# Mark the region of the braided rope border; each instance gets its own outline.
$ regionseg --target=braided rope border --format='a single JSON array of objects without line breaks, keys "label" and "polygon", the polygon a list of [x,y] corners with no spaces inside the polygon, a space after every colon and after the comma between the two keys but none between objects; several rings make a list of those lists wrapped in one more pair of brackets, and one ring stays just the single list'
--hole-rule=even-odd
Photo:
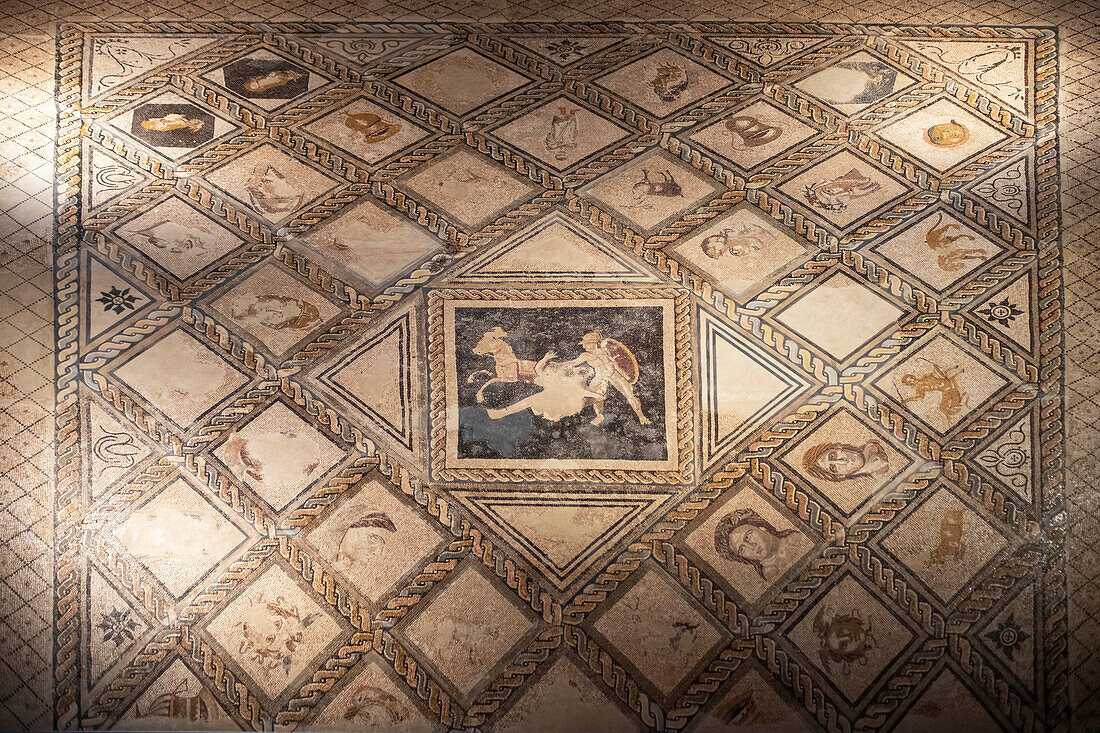
[{"label": "braided rope border", "polygon": [[[617,288],[594,287],[590,288],[484,289],[466,289],[448,288],[429,291],[427,311],[431,462],[433,479],[437,481],[514,482],[558,483],[563,482],[691,484],[695,476],[695,462],[691,339],[692,317],[688,294],[677,288],[649,287]],[[540,300],[579,300],[594,299],[625,303],[638,298],[663,299],[673,302],[674,323],[673,344],[675,365],[676,425],[676,470],[531,469],[525,468],[490,469],[447,467],[445,451],[447,396],[445,386],[443,304],[450,300],[495,302],[510,301],[530,302],[536,308]]]}]

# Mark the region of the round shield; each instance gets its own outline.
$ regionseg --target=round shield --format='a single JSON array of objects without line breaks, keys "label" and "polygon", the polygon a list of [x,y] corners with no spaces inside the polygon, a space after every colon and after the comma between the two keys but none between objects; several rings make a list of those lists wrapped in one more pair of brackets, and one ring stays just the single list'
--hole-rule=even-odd
[{"label": "round shield", "polygon": [[631,385],[635,384],[639,377],[639,366],[631,351],[619,341],[612,339],[605,339],[605,347],[612,360],[618,373]]}]

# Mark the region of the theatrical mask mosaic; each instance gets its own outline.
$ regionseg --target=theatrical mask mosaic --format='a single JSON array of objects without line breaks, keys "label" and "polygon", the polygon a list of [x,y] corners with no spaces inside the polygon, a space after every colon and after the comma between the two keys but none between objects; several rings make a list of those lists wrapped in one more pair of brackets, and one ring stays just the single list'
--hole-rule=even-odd
[{"label": "theatrical mask mosaic", "polygon": [[1058,551],[1061,410],[1054,34],[1044,29],[718,23],[499,24],[103,23],[61,26],[58,33],[59,132],[56,286],[59,393],[56,634],[57,726],[138,730],[629,731],[947,730],[966,710],[968,730],[1042,730],[1059,715],[1065,647],[1062,579],[1039,559]]}]

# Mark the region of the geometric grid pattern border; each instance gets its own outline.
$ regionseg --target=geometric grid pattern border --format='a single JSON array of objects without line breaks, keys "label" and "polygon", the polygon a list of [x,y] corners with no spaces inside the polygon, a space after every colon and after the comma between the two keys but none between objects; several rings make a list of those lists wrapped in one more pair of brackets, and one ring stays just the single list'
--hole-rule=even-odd
[{"label": "geometric grid pattern border", "polygon": [[976,729],[1059,727],[1067,714],[1060,256],[1056,119],[1056,38],[1052,29],[730,23],[276,24],[166,22],[65,24],[58,28],[56,260],[57,384],[56,727],[162,726],[167,718],[245,727],[366,725],[377,716],[442,728],[527,729],[554,705],[616,729],[673,730],[732,724],[919,729],[966,708]]}]

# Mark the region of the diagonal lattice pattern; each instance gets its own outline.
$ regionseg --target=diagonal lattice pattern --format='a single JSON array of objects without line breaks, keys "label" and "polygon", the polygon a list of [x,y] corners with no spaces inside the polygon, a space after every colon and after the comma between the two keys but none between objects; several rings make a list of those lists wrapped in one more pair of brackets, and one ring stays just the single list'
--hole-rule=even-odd
[{"label": "diagonal lattice pattern", "polygon": [[[555,653],[586,662],[605,705],[624,704],[646,729],[758,714],[727,698],[749,648],[781,694],[814,701],[790,709],[828,728],[878,716],[880,724],[922,725],[952,712],[911,702],[956,664],[975,685],[954,692],[1010,727],[1036,728],[1065,714],[1059,648],[1060,555],[1035,584],[1035,545],[1059,510],[1059,387],[1054,129],[1054,35],[1038,28],[985,31],[998,59],[976,74],[974,42],[946,28],[897,26],[871,37],[843,25],[788,26],[778,59],[749,44],[766,26],[733,23],[456,25],[278,25],[109,23],[58,27],[59,179],[86,182],[59,191],[56,266],[60,372],[86,375],[59,381],[58,537],[84,527],[89,543],[57,542],[57,640],[83,660],[57,657],[57,725],[102,726],[176,715],[178,698],[244,727],[303,724],[324,715],[345,685],[374,700],[359,676],[367,660],[387,659],[389,716],[490,729],[516,704],[542,704],[531,682]],[[784,137],[794,118],[798,133],[744,171],[721,162]],[[333,116],[352,132],[335,148],[311,128]],[[728,132],[715,159],[693,147],[719,121]],[[746,111],[763,99],[787,116],[770,123]],[[260,337],[274,331],[295,333],[276,354]],[[1002,457],[979,471],[971,449]],[[364,702],[347,720],[374,715]]]},{"label": "diagonal lattice pattern", "polygon": [[[1096,580],[1091,574],[1096,563],[1090,562],[1088,519],[1091,462],[1092,436],[1090,421],[1095,407],[1090,364],[1096,353],[1089,329],[1091,311],[1088,278],[1094,267],[1082,250],[1087,245],[1088,183],[1095,171],[1095,154],[1087,147],[1095,124],[1089,94],[1094,94],[1095,54],[1090,53],[1090,30],[1096,26],[1088,17],[1089,7],[1070,4],[1052,10],[1044,4],[1009,8],[995,2],[977,7],[913,6],[886,19],[911,22],[961,22],[1024,23],[1035,19],[1062,24],[1063,116],[1074,123],[1061,142],[1063,174],[1068,181],[1064,211],[1067,266],[1067,418],[1069,426],[1069,509],[1071,517],[1069,579],[1071,593],[1070,624],[1075,643],[1071,643],[1072,686],[1080,720],[1089,720],[1088,703],[1096,675],[1089,672],[1095,662],[1090,641],[1095,633],[1094,594]],[[6,143],[5,156],[28,172],[35,171],[34,145],[42,140],[35,133],[48,137],[53,111],[45,103],[50,81],[48,69],[35,76],[35,67],[44,70],[49,62],[49,42],[46,36],[5,37],[7,83],[13,87],[23,128],[11,128],[18,147]],[[42,10],[9,3],[4,9],[17,28],[36,33],[49,18],[73,15],[88,17],[89,9],[58,6]],[[466,7],[403,8],[388,6],[371,9],[383,16],[396,17],[411,13],[447,14],[458,19],[480,19],[493,9]],[[12,689],[6,704],[22,725],[33,725],[36,713],[25,705],[29,698],[24,690]],[[28,191],[42,194],[49,176],[25,177],[19,193],[8,187],[4,192],[17,205],[28,201]],[[557,5],[549,9],[512,5],[497,12],[537,18],[539,13],[567,13],[576,18],[581,11]],[[131,20],[128,8],[104,4],[90,9],[92,17]],[[40,649],[39,659],[48,656],[47,636],[29,630],[22,633],[27,649]],[[829,10],[839,20],[858,20],[869,10],[862,6],[838,6]],[[42,226],[42,210],[26,204],[19,211],[19,223]],[[11,224],[7,240],[24,236],[23,247],[30,250],[33,263],[36,244],[17,224]],[[162,8],[165,14],[182,13],[185,18],[203,15],[213,10],[179,6]],[[773,6],[726,9],[733,14],[775,15],[777,8]],[[45,507],[40,498],[37,506],[19,502],[19,518],[24,521]],[[646,6],[630,10],[641,17],[663,17],[668,10]],[[22,266],[11,275],[12,283],[34,278],[33,266]],[[28,676],[44,701],[48,696],[48,686],[43,675]],[[269,16],[280,15],[293,20],[288,8],[267,4],[260,11]],[[585,7],[582,12],[598,17],[605,13],[622,14],[623,9]],[[310,8],[311,17],[326,17],[320,12],[349,13],[349,8]],[[19,396],[34,394],[38,387],[29,380],[18,383]],[[37,482],[21,474],[17,499]],[[804,9],[793,7],[780,9],[794,20]],[[234,17],[248,17],[249,8],[230,10]],[[877,19],[896,13],[876,6]],[[159,14],[161,9],[144,7],[141,15]],[[24,406],[24,418],[33,426],[35,421]],[[21,356],[27,354],[28,341],[19,346]],[[36,619],[34,629],[43,629],[46,622]],[[17,713],[12,704],[16,700],[25,706]],[[38,399],[40,409],[48,409],[47,400]],[[40,155],[37,164],[40,175],[43,167]],[[40,525],[39,536],[49,535]],[[292,10],[306,16],[299,6]],[[692,13],[678,7],[676,13]]]}]

